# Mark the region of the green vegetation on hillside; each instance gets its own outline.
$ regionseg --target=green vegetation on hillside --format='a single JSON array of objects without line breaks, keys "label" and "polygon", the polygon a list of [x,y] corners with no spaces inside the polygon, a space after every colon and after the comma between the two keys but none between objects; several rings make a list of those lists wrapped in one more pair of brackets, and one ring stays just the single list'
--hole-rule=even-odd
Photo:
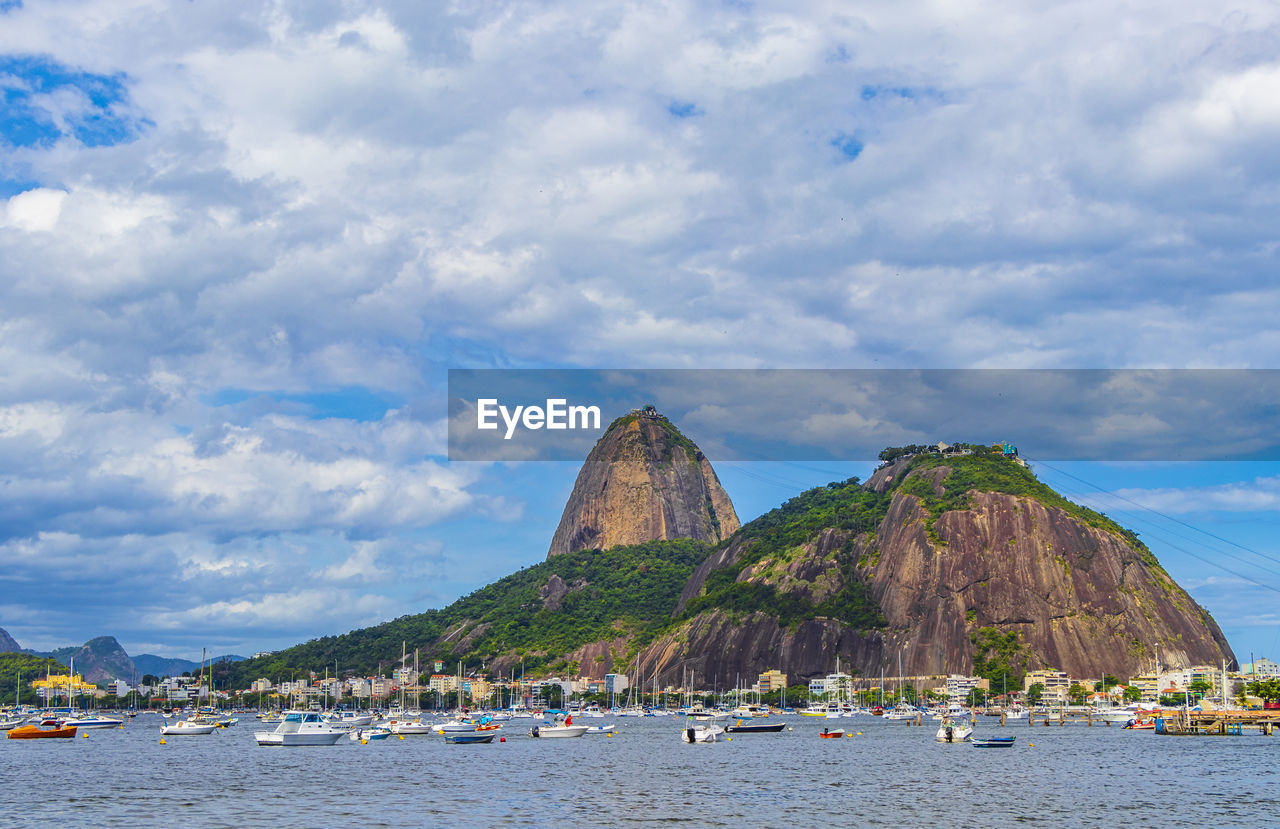
[{"label": "green vegetation on hillside", "polygon": [[[708,575],[702,594],[689,602],[683,615],[686,619],[708,609],[716,608],[737,614],[760,611],[776,617],[783,626],[818,616],[835,619],[858,629],[882,627],[885,623],[853,558],[852,542],[859,534],[875,531],[886,512],[892,496],[863,489],[856,477],[807,491],[742,527],[732,538],[746,547],[735,563],[717,570]],[[827,528],[845,531],[849,541],[835,554],[842,571],[843,585],[839,591],[815,606],[795,593],[781,591],[769,584],[736,581],[743,570],[762,560],[786,558],[791,551],[812,540]]]},{"label": "green vegetation on hillside", "polygon": [[22,699],[23,703],[35,703],[36,699],[30,685],[31,680],[44,678],[48,673],[63,675],[69,674],[69,668],[53,659],[22,653],[0,653],[0,705],[7,705],[16,703],[18,677],[21,673]]},{"label": "green vegetation on hillside", "polygon": [[[1121,526],[1107,516],[1070,501],[1042,482],[1026,467],[992,451],[977,451],[968,455],[948,456],[921,454],[912,459],[907,475],[898,486],[902,492],[920,497],[929,514],[927,525],[931,540],[938,542],[933,526],[936,518],[947,511],[968,509],[970,505],[968,493],[972,491],[1002,493],[1036,499],[1047,506],[1057,507],[1082,523],[1103,530],[1119,537],[1137,552],[1147,564],[1160,568],[1156,558],[1134,532]],[[938,496],[929,480],[909,472],[933,469],[946,466],[951,470],[942,481],[943,495]]]},{"label": "green vegetation on hillside", "polygon": [[[674,540],[563,554],[517,572],[461,598],[444,609],[404,617],[340,636],[323,637],[268,656],[227,666],[232,687],[242,687],[257,677],[282,678],[335,665],[338,672],[354,671],[364,675],[390,668],[400,655],[403,642],[409,652],[422,647],[421,657],[454,663],[461,658],[472,668],[509,653],[524,659],[527,672],[556,667],[555,660],[584,644],[629,635],[644,643],[668,624],[683,586],[707,552],[707,546],[691,540]],[[540,591],[554,574],[569,588],[557,610],[547,610]],[[434,644],[449,634],[449,641]]]},{"label": "green vegetation on hillside", "polygon": [[1018,690],[1022,688],[1028,656],[1026,646],[1017,631],[1002,631],[994,627],[983,627],[969,635],[974,646],[973,657],[973,675],[988,679],[992,695],[1002,693],[1006,690]]}]

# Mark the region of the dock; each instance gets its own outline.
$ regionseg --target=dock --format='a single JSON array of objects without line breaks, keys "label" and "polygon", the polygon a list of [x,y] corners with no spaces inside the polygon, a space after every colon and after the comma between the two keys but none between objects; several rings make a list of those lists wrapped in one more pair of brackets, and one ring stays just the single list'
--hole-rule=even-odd
[{"label": "dock", "polygon": [[1156,733],[1168,736],[1239,736],[1254,730],[1263,735],[1271,736],[1280,725],[1280,712],[1273,710],[1258,711],[1217,711],[1203,712],[1173,711],[1160,714],[1154,718]]}]

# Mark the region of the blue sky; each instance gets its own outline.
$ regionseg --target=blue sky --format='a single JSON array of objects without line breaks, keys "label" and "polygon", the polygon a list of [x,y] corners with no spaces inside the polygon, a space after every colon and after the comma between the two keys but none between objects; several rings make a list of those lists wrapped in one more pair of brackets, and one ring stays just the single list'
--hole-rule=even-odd
[{"label": "blue sky", "polygon": [[[142,7],[0,2],[0,626],[28,645],[45,648],[114,633],[130,651],[177,655],[272,648],[438,605],[544,555],[576,465],[448,462],[445,373],[456,368],[1274,368],[1280,361],[1274,322],[1280,127],[1280,12],[1262,1],[1222,10],[1188,2],[1086,3],[1001,11],[977,4],[591,4],[280,3],[250,8],[162,1]],[[1058,464],[1049,459],[1036,471],[1061,490],[1131,517],[1171,572],[1221,621],[1238,653],[1278,654],[1273,541],[1280,473],[1274,464]],[[726,464],[719,470],[743,517],[867,464]],[[1035,437],[1001,435],[1035,458]],[[951,435],[941,412],[938,438],[985,440],[991,435]],[[1259,585],[1224,571],[1246,566]]]}]

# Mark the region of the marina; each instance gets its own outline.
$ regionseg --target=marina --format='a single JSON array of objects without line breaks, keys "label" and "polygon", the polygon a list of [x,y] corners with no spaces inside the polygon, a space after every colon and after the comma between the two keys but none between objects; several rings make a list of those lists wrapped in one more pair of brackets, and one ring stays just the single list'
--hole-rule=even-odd
[{"label": "marina", "polygon": [[1170,776],[1177,769],[1179,822],[1231,827],[1274,825],[1280,818],[1280,798],[1275,785],[1275,761],[1280,743],[1253,730],[1231,740],[1166,740],[1150,732],[1078,727],[1034,730],[979,721],[974,740],[1018,736],[1001,751],[971,751],[976,744],[938,744],[929,728],[909,728],[868,715],[843,720],[844,739],[819,740],[825,721],[789,717],[786,730],[742,739],[727,732],[711,743],[682,744],[683,717],[638,717],[622,720],[611,738],[545,741],[527,736],[526,726],[505,725],[483,749],[460,751],[442,736],[372,741],[340,740],[335,745],[278,750],[257,748],[252,728],[231,727],[207,739],[158,741],[160,717],[143,713],[121,729],[95,731],[87,738],[8,742],[5,746],[8,783],[19,790],[58,792],[38,805],[42,820],[106,826],[134,825],[160,817],[200,826],[268,825],[288,829],[358,814],[361,827],[457,823],[490,825],[526,819],[536,810],[538,822],[596,826],[601,820],[692,821],[698,825],[809,825],[815,814],[842,814],[851,825],[892,826],[971,821],[984,826],[1019,827],[1032,817],[1046,825],[1150,825],[1164,820]]}]

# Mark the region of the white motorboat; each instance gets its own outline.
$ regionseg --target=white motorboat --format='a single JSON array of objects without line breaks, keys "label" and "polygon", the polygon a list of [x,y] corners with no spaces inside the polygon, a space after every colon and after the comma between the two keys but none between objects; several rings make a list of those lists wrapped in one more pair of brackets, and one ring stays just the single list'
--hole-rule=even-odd
[{"label": "white motorboat", "polygon": [[588,726],[582,725],[544,725],[533,726],[530,732],[530,736],[540,738],[563,738],[580,737],[587,733]]},{"label": "white motorboat", "polygon": [[0,731],[7,731],[24,724],[27,718],[23,715],[18,715],[18,716],[0,720]]},{"label": "white motorboat", "polygon": [[255,732],[255,738],[259,746],[286,746],[333,745],[343,736],[348,733],[348,729],[331,725],[324,720],[319,713],[307,711],[288,711],[283,720],[273,732]]},{"label": "white motorboat", "polygon": [[918,709],[904,704],[900,704],[893,709],[889,711],[884,712],[882,719],[886,721],[899,721],[914,720],[922,714]]},{"label": "white motorboat", "polygon": [[367,712],[347,711],[342,711],[330,717],[330,721],[339,724],[353,728],[361,728],[373,725],[373,715]]},{"label": "white motorboat", "polygon": [[122,726],[124,721],[120,718],[109,717],[105,716],[88,716],[74,717],[62,721],[62,726],[74,726],[80,729],[92,729],[115,728]]},{"label": "white motorboat", "polygon": [[610,734],[616,732],[616,725],[612,724],[606,724],[608,725],[592,726],[588,726],[586,733],[589,734]]},{"label": "white motorboat", "polygon": [[435,724],[429,723],[424,723],[418,720],[399,720],[390,722],[387,727],[390,732],[397,735],[407,736],[414,735],[429,735],[437,732]]},{"label": "white motorboat", "polygon": [[452,720],[444,723],[432,724],[432,733],[441,734],[475,732],[477,729],[476,723],[466,720]]},{"label": "white motorboat", "polygon": [[1139,704],[1136,703],[1124,706],[1101,710],[1098,715],[1100,720],[1106,723],[1113,724],[1125,724],[1137,716],[1141,709]]},{"label": "white motorboat", "polygon": [[937,732],[936,739],[938,742],[949,743],[956,743],[969,741],[973,731],[972,727],[967,724],[961,723],[958,724],[944,721]]},{"label": "white motorboat", "polygon": [[210,734],[218,730],[218,726],[214,723],[199,722],[184,720],[161,726],[161,736],[201,736]]},{"label": "white motorboat", "polygon": [[723,734],[726,729],[713,723],[701,724],[693,720],[686,720],[686,726],[682,732],[682,741],[688,743],[708,743],[718,741],[719,735]]}]

